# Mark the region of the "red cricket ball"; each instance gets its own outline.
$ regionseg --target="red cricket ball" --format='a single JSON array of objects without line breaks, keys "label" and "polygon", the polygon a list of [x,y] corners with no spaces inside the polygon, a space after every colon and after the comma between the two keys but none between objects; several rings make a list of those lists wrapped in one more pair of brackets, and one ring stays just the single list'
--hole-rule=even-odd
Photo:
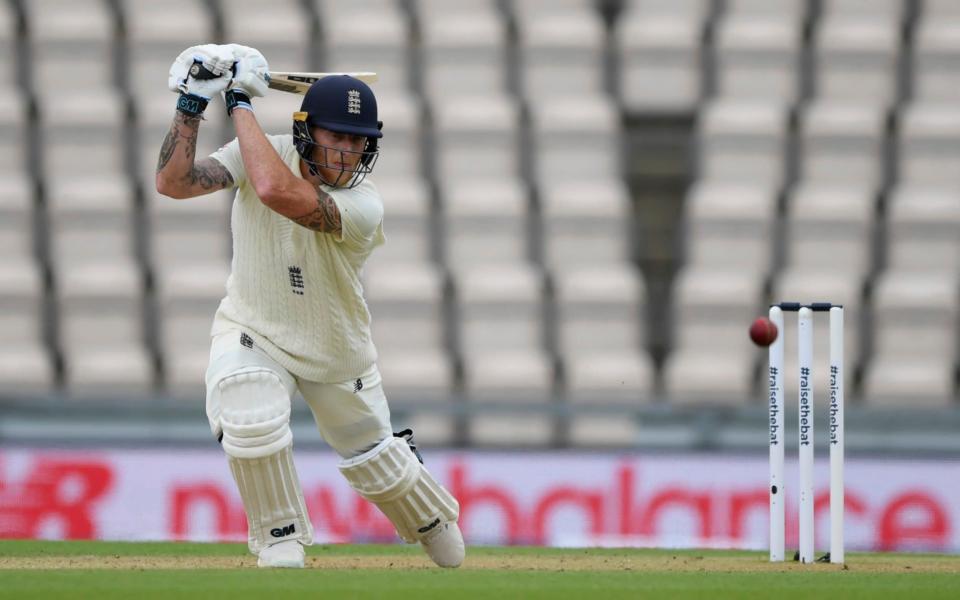
[{"label": "red cricket ball", "polygon": [[764,347],[768,346],[776,340],[778,334],[778,330],[775,324],[769,319],[765,317],[758,317],[752,324],[749,330],[750,338],[756,345]]}]

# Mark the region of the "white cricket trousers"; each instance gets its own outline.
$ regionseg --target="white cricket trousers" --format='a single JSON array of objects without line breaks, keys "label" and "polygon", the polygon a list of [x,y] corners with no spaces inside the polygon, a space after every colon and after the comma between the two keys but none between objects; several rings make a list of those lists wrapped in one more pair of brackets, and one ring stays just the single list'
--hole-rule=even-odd
[{"label": "white cricket trousers", "polygon": [[218,382],[233,373],[249,367],[264,368],[274,372],[283,383],[292,402],[298,389],[311,410],[321,436],[341,457],[348,458],[362,454],[392,434],[389,409],[382,385],[380,374],[375,364],[355,379],[337,383],[319,383],[296,377],[271,358],[238,329],[217,334],[212,340],[209,366],[206,373],[206,410],[211,429],[216,437],[220,437],[220,406]]}]

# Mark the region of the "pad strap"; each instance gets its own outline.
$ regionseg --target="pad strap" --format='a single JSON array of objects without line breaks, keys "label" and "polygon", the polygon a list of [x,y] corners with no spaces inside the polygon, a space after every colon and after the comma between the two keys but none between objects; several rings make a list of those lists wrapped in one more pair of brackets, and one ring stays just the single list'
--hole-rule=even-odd
[{"label": "pad strap", "polygon": [[408,428],[398,432],[394,432],[393,437],[404,439],[407,443],[410,449],[416,457],[419,463],[423,464],[424,462],[422,457],[415,442],[412,429]]}]

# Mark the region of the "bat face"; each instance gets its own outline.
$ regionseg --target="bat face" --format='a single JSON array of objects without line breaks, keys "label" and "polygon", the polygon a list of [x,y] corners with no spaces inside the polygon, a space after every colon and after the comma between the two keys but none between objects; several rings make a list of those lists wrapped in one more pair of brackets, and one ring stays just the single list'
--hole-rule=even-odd
[{"label": "bat face", "polygon": [[376,73],[370,72],[332,73],[281,72],[280,72],[271,72],[269,75],[268,86],[272,89],[289,93],[300,94],[305,94],[312,84],[320,79],[332,75],[337,75],[346,74],[368,83],[376,82],[378,78]]}]

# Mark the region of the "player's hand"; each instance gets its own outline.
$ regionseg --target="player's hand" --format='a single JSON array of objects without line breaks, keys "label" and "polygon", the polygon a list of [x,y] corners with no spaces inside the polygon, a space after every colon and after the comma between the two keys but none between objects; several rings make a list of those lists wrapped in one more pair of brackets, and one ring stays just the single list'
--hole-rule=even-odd
[{"label": "player's hand", "polygon": [[267,61],[261,52],[257,49],[237,44],[229,44],[224,47],[232,50],[235,72],[228,88],[233,89],[238,88],[251,97],[260,97],[264,96],[268,88],[269,67]]},{"label": "player's hand", "polygon": [[189,47],[182,52],[172,64],[169,72],[168,87],[172,92],[196,95],[209,100],[227,88],[233,75],[234,56],[231,49],[226,46],[211,44]]}]

